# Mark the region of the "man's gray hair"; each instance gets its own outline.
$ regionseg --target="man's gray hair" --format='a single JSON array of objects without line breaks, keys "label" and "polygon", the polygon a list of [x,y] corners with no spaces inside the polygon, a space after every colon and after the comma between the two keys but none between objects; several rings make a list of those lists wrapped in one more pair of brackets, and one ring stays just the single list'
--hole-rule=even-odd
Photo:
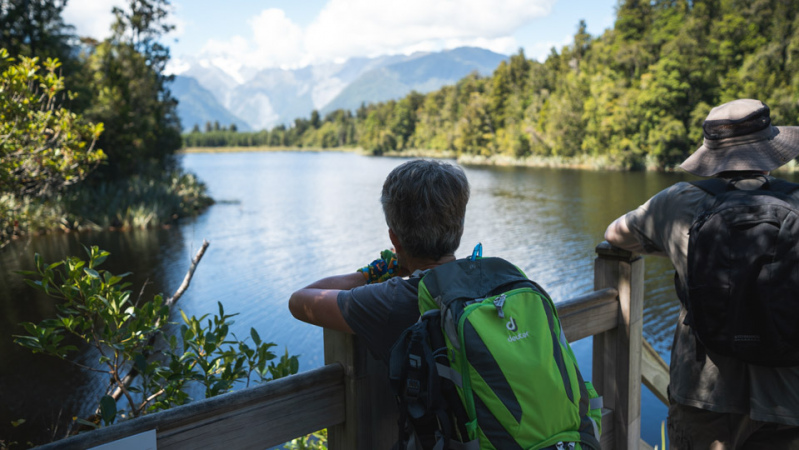
[{"label": "man's gray hair", "polygon": [[388,176],[384,183],[381,196],[381,201],[388,226],[394,232],[405,251],[413,257],[437,260],[446,255],[453,254],[459,246],[464,227],[465,210],[470,194],[468,181],[462,169],[454,165],[432,160],[413,160],[396,167]]}]

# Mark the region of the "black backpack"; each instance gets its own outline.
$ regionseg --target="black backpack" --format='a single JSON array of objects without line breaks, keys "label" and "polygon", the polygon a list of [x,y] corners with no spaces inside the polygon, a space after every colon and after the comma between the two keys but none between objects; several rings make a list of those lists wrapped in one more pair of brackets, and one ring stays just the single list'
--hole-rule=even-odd
[{"label": "black backpack", "polygon": [[763,186],[752,190],[735,188],[737,183],[751,178],[723,179],[717,178],[691,183],[712,195],[714,203],[697,216],[690,228],[685,292],[680,281],[676,282],[678,294],[688,312],[685,323],[691,327],[697,339],[697,359],[703,358],[705,348],[719,354],[737,358],[751,364],[776,367],[799,365],[799,212],[789,194],[799,188],[797,184],[760,175]]}]

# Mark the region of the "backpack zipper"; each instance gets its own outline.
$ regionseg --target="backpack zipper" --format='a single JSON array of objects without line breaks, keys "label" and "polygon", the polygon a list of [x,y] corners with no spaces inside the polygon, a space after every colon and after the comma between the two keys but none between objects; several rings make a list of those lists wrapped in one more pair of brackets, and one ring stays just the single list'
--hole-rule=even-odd
[{"label": "backpack zipper", "polygon": [[503,306],[505,302],[506,296],[507,295],[503,293],[493,301],[493,303],[497,311],[497,312],[499,318],[503,318],[505,317],[503,309]]}]

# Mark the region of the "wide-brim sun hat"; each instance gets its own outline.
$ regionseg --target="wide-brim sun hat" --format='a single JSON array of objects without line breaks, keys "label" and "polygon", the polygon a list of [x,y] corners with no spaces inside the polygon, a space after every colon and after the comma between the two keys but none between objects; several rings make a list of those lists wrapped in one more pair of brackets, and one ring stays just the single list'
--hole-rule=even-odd
[{"label": "wide-brim sun hat", "polygon": [[679,166],[684,170],[695,175],[709,177],[722,172],[735,171],[771,171],[799,156],[799,126],[772,126],[769,107],[759,100],[749,99],[738,99],[713,108],[708,115],[703,125],[704,143]]}]

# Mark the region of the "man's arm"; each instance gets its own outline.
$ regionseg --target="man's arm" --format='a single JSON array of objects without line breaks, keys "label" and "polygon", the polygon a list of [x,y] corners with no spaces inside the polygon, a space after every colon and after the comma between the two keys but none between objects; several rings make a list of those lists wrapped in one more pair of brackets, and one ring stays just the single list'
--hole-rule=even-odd
[{"label": "man's arm", "polygon": [[365,284],[365,278],[359,271],[354,273],[330,277],[319,280],[306,287],[295,292],[291,296],[289,302],[289,308],[293,316],[298,319],[311,324],[352,334],[352,330],[344,319],[338,306],[337,299],[339,292],[343,290],[348,290]]},{"label": "man's arm", "polygon": [[644,247],[630,229],[627,223],[626,216],[623,215],[610,224],[605,231],[604,237],[611,245],[637,253],[645,253]]}]

